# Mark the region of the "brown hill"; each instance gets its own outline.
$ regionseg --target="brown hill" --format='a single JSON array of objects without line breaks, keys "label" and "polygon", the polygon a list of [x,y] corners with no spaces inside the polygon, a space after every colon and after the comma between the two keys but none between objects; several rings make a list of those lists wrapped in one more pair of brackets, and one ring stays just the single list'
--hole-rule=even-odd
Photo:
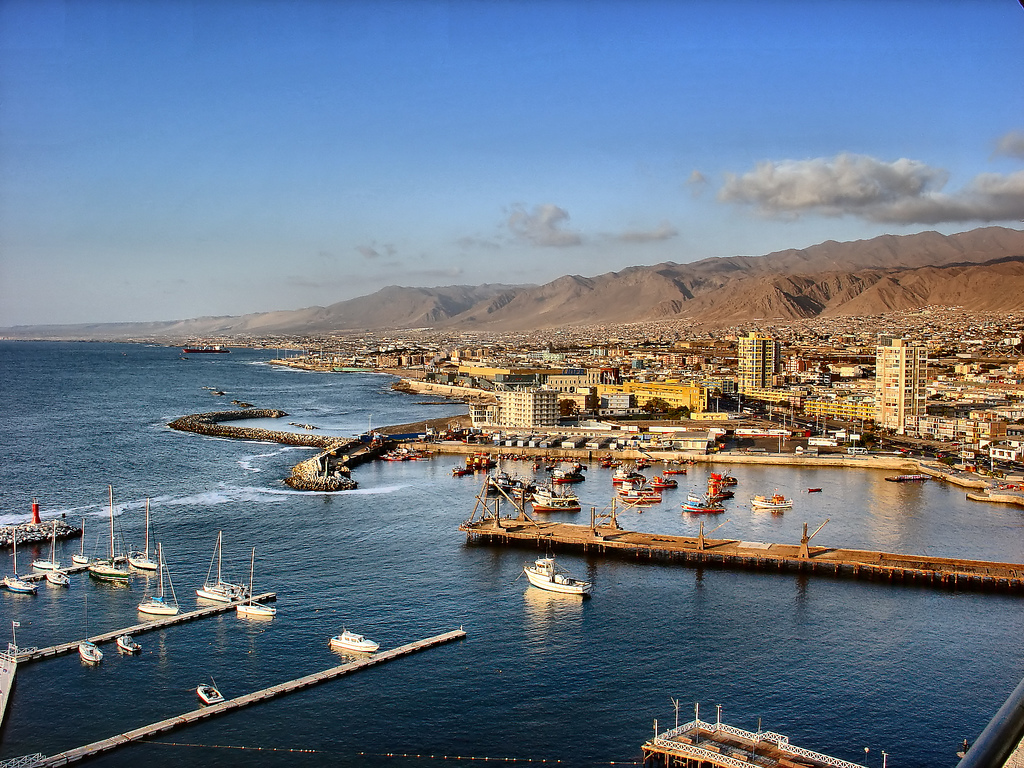
[{"label": "brown hill", "polygon": [[635,322],[681,318],[722,326],[764,318],[792,319],[825,316],[871,315],[932,305],[956,305],[972,311],[1018,311],[1024,304],[1024,231],[998,227],[988,227],[948,236],[931,231],[907,236],[885,235],[868,240],[842,243],[830,241],[804,249],[791,249],[757,257],[712,258],[686,264],[668,263],[630,268],[593,277],[565,276],[541,286],[484,285],[413,288],[390,286],[375,293],[323,307],[231,317],[211,317],[162,323],[29,327],[0,330],[4,336],[18,338],[99,338],[319,334],[351,330],[423,327],[501,331],[535,330],[562,326]]}]

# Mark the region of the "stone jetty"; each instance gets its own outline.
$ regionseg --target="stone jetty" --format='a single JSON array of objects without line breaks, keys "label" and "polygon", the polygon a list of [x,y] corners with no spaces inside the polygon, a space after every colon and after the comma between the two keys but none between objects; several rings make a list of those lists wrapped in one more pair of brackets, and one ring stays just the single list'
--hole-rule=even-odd
[{"label": "stone jetty", "polygon": [[234,425],[224,422],[261,418],[279,418],[289,415],[284,411],[273,409],[250,409],[242,411],[211,412],[184,416],[167,424],[172,429],[211,436],[270,442],[319,449],[319,454],[296,465],[284,482],[296,490],[325,491],[329,492],[356,489],[357,483],[349,476],[352,460],[369,452],[360,442],[323,435],[272,430]]},{"label": "stone jetty", "polygon": [[[14,531],[17,531],[17,540],[19,545],[25,545],[50,542],[53,532],[54,520],[44,520],[38,524],[28,523],[0,527],[0,548],[9,548],[13,546]],[[57,539],[76,538],[82,535],[81,526],[72,524],[62,518],[57,520]]]}]

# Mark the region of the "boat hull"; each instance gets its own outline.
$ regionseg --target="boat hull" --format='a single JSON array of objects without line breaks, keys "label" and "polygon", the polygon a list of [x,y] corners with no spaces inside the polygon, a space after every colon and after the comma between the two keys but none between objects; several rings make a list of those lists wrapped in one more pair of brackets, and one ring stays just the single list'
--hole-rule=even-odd
[{"label": "boat hull", "polygon": [[99,663],[103,657],[102,651],[94,644],[88,641],[84,641],[78,645],[79,656],[85,662],[93,664]]},{"label": "boat hull", "polygon": [[212,585],[207,585],[195,591],[197,596],[206,599],[224,603],[228,603],[245,598],[245,589],[237,585],[217,584]]},{"label": "boat hull", "polygon": [[170,604],[156,598],[140,603],[137,608],[138,612],[146,615],[163,616],[170,616],[177,615],[180,610],[178,606]]},{"label": "boat hull", "polygon": [[586,595],[590,592],[591,584],[557,574],[551,574],[539,572],[530,566],[525,566],[524,572],[531,585],[547,591],[563,594]]},{"label": "boat hull", "polygon": [[344,635],[335,636],[330,639],[329,644],[332,649],[350,652],[361,653],[371,653],[375,651],[379,648],[379,644],[358,636],[357,640]]},{"label": "boat hull", "polygon": [[237,606],[236,611],[238,615],[254,618],[268,618],[276,615],[278,609],[257,603],[250,604],[242,604]]},{"label": "boat hull", "polygon": [[197,695],[201,702],[206,705],[217,704],[225,701],[225,699],[218,689],[209,685],[201,685],[196,688]]},{"label": "boat hull", "polygon": [[118,582],[127,582],[130,578],[130,573],[127,571],[107,563],[94,564],[89,566],[89,573],[90,577],[103,581]]},{"label": "boat hull", "polygon": [[129,554],[128,561],[129,565],[134,569],[146,571],[157,571],[159,566],[157,562],[151,560],[144,555],[134,556]]},{"label": "boat hull", "polygon": [[58,570],[48,571],[45,578],[48,583],[55,586],[66,587],[70,586],[70,579],[68,575],[62,571]]},{"label": "boat hull", "polygon": [[130,635],[121,635],[116,640],[116,644],[120,653],[127,654],[133,654],[141,652],[141,645],[135,641]]},{"label": "boat hull", "polygon": [[3,587],[11,592],[21,594],[36,594],[37,588],[35,584],[23,580],[15,576],[11,577],[5,577],[3,581]]}]

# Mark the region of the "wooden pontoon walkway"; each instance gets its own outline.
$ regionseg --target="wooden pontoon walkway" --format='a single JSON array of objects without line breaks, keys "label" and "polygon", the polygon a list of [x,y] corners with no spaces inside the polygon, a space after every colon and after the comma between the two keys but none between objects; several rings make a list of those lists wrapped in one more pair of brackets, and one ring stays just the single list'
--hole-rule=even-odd
[{"label": "wooden pontoon walkway", "polygon": [[852,549],[807,546],[806,542],[799,544],[783,544],[749,541],[708,539],[634,532],[617,528],[503,518],[497,524],[492,516],[460,525],[470,543],[525,546],[583,552],[646,561],[769,571],[797,571],[802,573],[882,581],[935,588],[997,591],[1024,594],[1024,564],[935,557]]},{"label": "wooden pontoon walkway", "polygon": [[466,634],[462,628],[362,658],[312,674],[209,706],[204,707],[77,748],[38,760],[34,765],[39,767],[60,766],[109,751],[123,745],[165,732],[289,693],[436,646],[464,638]]},{"label": "wooden pontoon walkway", "polygon": [[[123,634],[138,635],[177,624],[204,618],[235,609],[240,604],[247,602],[248,598],[228,603],[221,603],[176,615],[141,623],[128,627],[107,632],[88,638],[93,643],[100,644],[113,641]],[[25,663],[76,652],[82,639],[78,639],[70,642],[39,649],[20,649],[16,658],[19,663]],[[253,597],[255,602],[264,602],[276,600],[276,593],[270,592]]]}]

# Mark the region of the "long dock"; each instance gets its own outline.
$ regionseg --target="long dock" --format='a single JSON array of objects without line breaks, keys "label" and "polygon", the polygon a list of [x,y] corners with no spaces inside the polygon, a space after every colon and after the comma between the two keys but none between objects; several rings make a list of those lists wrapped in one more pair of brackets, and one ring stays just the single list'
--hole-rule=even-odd
[{"label": "long dock", "polygon": [[290,693],[436,646],[464,638],[467,634],[461,629],[421,640],[362,658],[312,674],[263,689],[213,705],[201,708],[48,757],[42,758],[33,764],[38,767],[61,766],[103,753],[150,736],[169,731],[270,699]]},{"label": "long dock", "polygon": [[[128,627],[107,632],[87,638],[91,642],[98,644],[110,642],[123,634],[138,635],[148,632],[161,629],[177,624],[200,619],[235,609],[238,605],[248,601],[247,599],[210,606],[168,617],[144,622]],[[20,664],[77,652],[81,639],[39,649],[19,649],[16,659]],[[276,600],[276,593],[269,592],[253,597],[254,602],[264,602]]]},{"label": "long dock", "polygon": [[480,520],[464,522],[460,529],[466,532],[468,543],[507,545],[592,553],[644,561],[774,572],[793,571],[809,574],[870,580],[933,588],[1006,592],[1024,594],[1024,564],[936,557],[853,549],[808,546],[807,540],[798,545],[722,539],[711,539],[633,532],[610,526],[588,526],[562,523],[486,517]]},{"label": "long dock", "polygon": [[8,649],[8,653],[0,652],[0,728],[2,726],[11,692],[15,679],[17,664],[17,660],[10,652],[16,647],[11,644]]}]

